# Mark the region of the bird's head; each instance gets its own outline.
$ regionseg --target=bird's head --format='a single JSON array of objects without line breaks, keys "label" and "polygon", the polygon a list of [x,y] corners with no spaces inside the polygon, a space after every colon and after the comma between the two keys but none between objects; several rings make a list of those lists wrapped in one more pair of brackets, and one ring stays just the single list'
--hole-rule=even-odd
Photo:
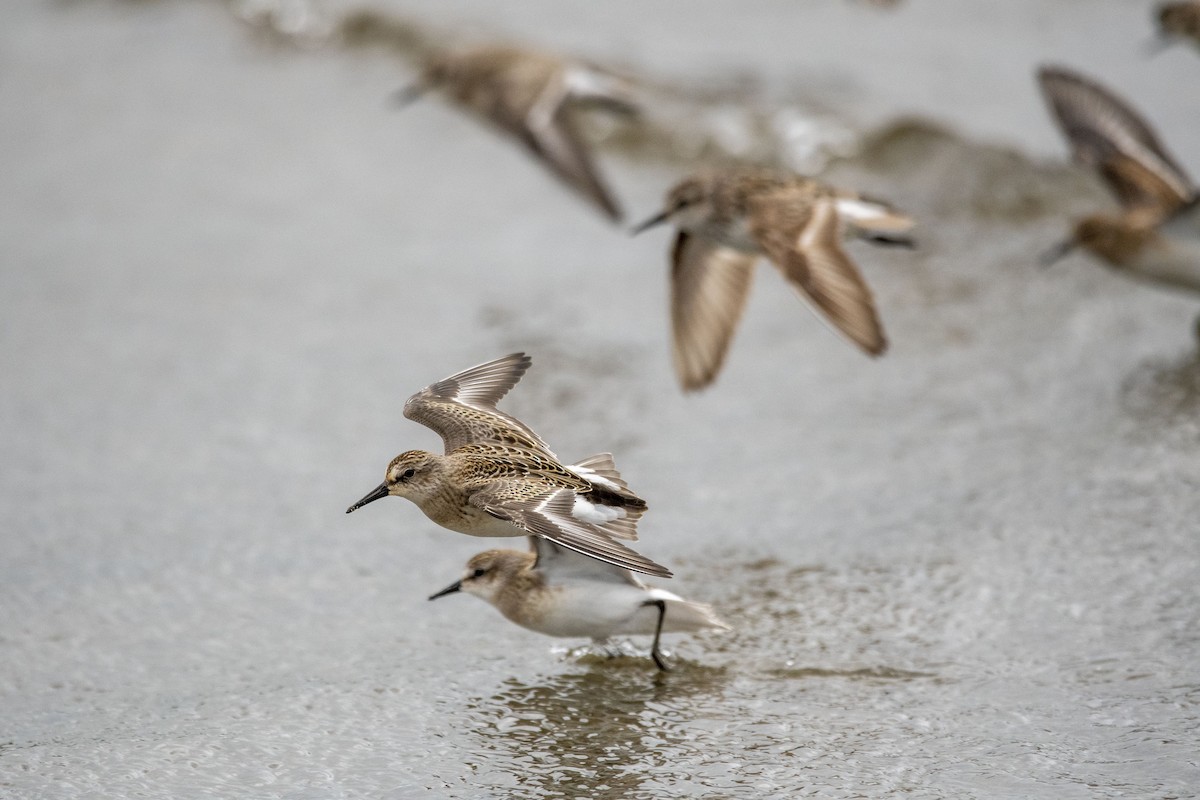
[{"label": "bird's head", "polygon": [[632,232],[635,235],[654,226],[667,222],[671,222],[686,230],[701,226],[711,213],[711,193],[708,181],[703,178],[693,177],[680,182],[669,191],[661,211],[635,228]]},{"label": "bird's head", "polygon": [[401,453],[390,462],[386,472],[384,482],[362,498],[348,509],[349,513],[365,505],[388,496],[396,496],[403,497],[419,504],[432,495],[438,484],[438,480],[442,467],[442,459],[435,455],[425,451],[415,450]]}]

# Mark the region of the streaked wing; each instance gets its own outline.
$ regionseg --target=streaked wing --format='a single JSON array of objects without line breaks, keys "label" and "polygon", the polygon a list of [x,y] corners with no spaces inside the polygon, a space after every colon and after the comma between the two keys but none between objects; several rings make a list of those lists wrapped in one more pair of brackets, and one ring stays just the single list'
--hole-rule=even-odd
[{"label": "streaked wing", "polygon": [[1128,207],[1150,206],[1165,210],[1173,209],[1193,195],[1194,189],[1186,173],[1166,151],[1151,128],[1134,110],[1108,90],[1072,71],[1055,67],[1044,67],[1039,70],[1038,77],[1043,93],[1072,149],[1074,157],[1079,162],[1096,168],[1122,204]]},{"label": "streaked wing", "polygon": [[541,438],[520,421],[496,409],[495,405],[520,379],[531,364],[531,359],[523,353],[516,353],[473,367],[430,385],[408,399],[403,412],[406,417],[429,427],[442,437],[446,453],[466,444],[481,443],[494,443],[524,447],[556,458]]},{"label": "streaked wing", "polygon": [[580,138],[571,121],[567,90],[562,79],[550,82],[524,119],[519,132],[522,141],[560,180],[589,200],[615,222],[621,220],[623,213],[608,188],[599,177],[588,150]]},{"label": "streaked wing", "polygon": [[671,316],[673,335],[673,359],[677,375],[684,389],[690,391],[706,387],[715,379],[727,354],[733,334],[743,312],[750,288],[756,256],[724,247],[706,238],[680,231],[677,235],[672,254],[671,297]]},{"label": "streaked wing", "polygon": [[569,489],[551,489],[529,497],[519,488],[500,482],[473,493],[469,499],[470,503],[497,518],[506,521],[530,534],[543,537],[563,547],[618,567],[661,577],[671,577],[670,571],[616,541],[594,526],[576,520],[572,515],[576,493]]},{"label": "streaked wing", "polygon": [[826,198],[815,202],[798,235],[783,234],[776,230],[759,230],[754,233],[771,260],[791,283],[840,331],[868,354],[876,357],[886,350],[887,344],[871,293],[856,267],[841,247],[836,205],[834,199]]},{"label": "streaked wing", "polygon": [[642,585],[631,571],[585,555],[557,544],[550,540],[539,536],[529,537],[531,548],[537,557],[533,568],[542,572],[547,582],[552,585],[573,578],[581,578],[586,580],[618,583],[638,586]]}]

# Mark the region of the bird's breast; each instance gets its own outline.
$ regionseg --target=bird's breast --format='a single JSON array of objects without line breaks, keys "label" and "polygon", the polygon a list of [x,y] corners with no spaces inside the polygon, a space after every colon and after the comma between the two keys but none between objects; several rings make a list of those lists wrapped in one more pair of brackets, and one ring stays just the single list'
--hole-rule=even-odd
[{"label": "bird's breast", "polygon": [[761,249],[751,230],[748,216],[738,216],[734,218],[711,220],[705,223],[698,232],[705,237],[710,239],[725,247],[747,253],[758,253]]},{"label": "bird's breast", "polygon": [[536,603],[530,603],[519,615],[513,615],[509,618],[525,627],[550,636],[561,637],[583,637],[602,639],[618,634],[641,632],[628,630],[630,621],[636,616],[647,596],[645,590],[634,586],[598,581],[572,581],[549,586],[538,592]]}]

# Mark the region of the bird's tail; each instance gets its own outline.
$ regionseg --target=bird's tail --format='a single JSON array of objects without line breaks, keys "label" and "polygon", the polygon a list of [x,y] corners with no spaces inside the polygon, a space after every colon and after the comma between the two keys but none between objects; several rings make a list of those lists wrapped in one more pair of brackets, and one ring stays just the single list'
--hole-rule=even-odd
[{"label": "bird's tail", "polygon": [[666,601],[666,610],[663,628],[663,632],[691,632],[707,629],[730,630],[730,626],[719,619],[709,605],[685,600],[669,592],[659,589],[650,589],[651,596]]},{"label": "bird's tail", "polygon": [[840,219],[844,221],[848,233],[857,238],[861,238],[876,244],[911,247],[916,245],[909,233],[915,226],[915,221],[909,216],[882,201],[863,197],[840,197],[837,201],[837,210]]}]

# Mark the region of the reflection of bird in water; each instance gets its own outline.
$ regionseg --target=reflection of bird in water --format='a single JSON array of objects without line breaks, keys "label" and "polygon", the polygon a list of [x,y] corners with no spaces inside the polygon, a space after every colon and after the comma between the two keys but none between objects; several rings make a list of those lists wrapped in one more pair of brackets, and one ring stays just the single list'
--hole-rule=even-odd
[{"label": "reflection of bird in water", "polygon": [[676,784],[704,764],[725,765],[729,756],[718,748],[704,748],[694,720],[717,717],[731,705],[725,694],[734,677],[745,671],[691,663],[659,680],[649,680],[641,669],[616,669],[585,662],[580,667],[528,679],[518,676],[504,679],[495,693],[446,700],[464,736],[473,737],[472,753],[479,755],[480,769],[505,771],[521,797],[585,796],[602,800],[670,796],[661,787]]},{"label": "reflection of bird in water", "polygon": [[623,568],[669,578],[671,572],[616,540],[636,540],[636,523],[647,507],[644,501],[627,488],[608,454],[594,456],[572,465],[565,465],[529,427],[494,406],[516,384],[532,362],[521,352],[470,368],[433,384],[410,397],[402,410],[405,416],[429,427],[442,436],[447,454],[441,456],[423,451],[408,451],[391,460],[382,483],[348,509],[347,513],[387,496],[405,497],[414,503],[432,520],[445,528],[474,536],[501,537],[528,535],[549,538],[562,546]]},{"label": "reflection of bird in water", "polygon": [[544,539],[530,537],[533,551],[491,550],[475,555],[468,563],[462,578],[434,595],[430,599],[461,591],[478,596],[495,606],[508,620],[531,630],[555,637],[588,637],[601,644],[611,637],[625,635],[654,635],[651,654],[659,669],[668,669],[659,647],[661,633],[700,631],[709,628],[729,630],[706,605],[687,601],[663,589],[646,587],[629,571],[574,552]]},{"label": "reflection of bird in water", "polygon": [[664,222],[673,222],[678,228],[671,259],[671,311],[674,364],[684,390],[702,389],[712,383],[720,370],[746,302],[756,260],[765,255],[801,295],[850,340],[871,356],[883,354],[887,343],[868,287],[840,242],[846,234],[875,243],[912,246],[908,233],[914,221],[881,202],[830,187],[814,179],[755,168],[739,167],[688,178],[669,191],[662,212],[635,229],[635,233]]},{"label": "reflection of bird in water", "polygon": [[1119,213],[1094,213],[1077,221],[1069,237],[1045,256],[1044,263],[1052,263],[1077,247],[1085,249],[1122,274],[1171,288],[1200,293],[1200,197],[1186,173],[1166,151],[1151,128],[1134,110],[1106,89],[1076,73],[1057,67],[1044,67],[1037,74],[1043,92],[1058,123],[1070,143],[1075,161],[1094,168],[1123,206]]},{"label": "reflection of bird in water", "polygon": [[523,144],[552,173],[615,221],[622,219],[620,207],[595,169],[588,149],[578,133],[571,114],[577,107],[599,107],[627,115],[637,111],[626,82],[590,64],[532,51],[500,46],[488,46],[437,54],[426,63],[417,82],[398,93],[404,103],[431,89],[439,89],[462,106]]}]

